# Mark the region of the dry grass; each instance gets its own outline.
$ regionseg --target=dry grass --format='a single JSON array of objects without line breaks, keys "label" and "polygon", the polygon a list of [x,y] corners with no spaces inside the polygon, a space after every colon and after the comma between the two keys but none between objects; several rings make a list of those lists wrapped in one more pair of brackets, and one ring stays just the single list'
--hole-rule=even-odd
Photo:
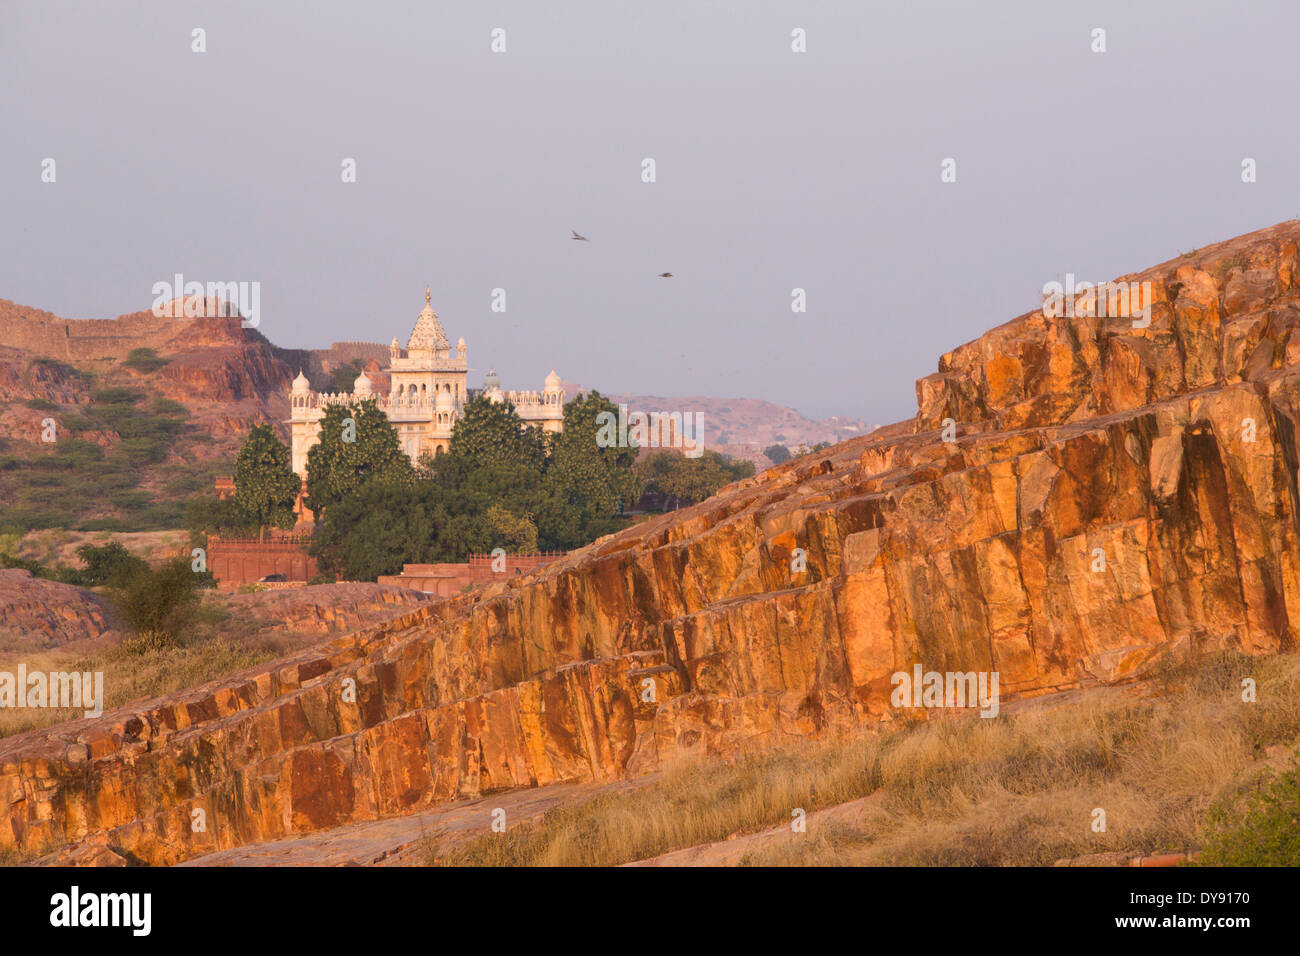
[{"label": "dry grass", "polygon": [[[238,672],[283,655],[292,644],[292,635],[270,637],[231,626],[229,616],[210,599],[205,602],[198,625],[176,647],[149,649],[131,640],[89,653],[68,648],[58,648],[35,652],[12,649],[0,654],[0,671],[16,672],[19,662],[25,664],[27,673],[61,671],[104,672],[105,710],[146,698],[183,690]],[[37,708],[0,708],[0,737],[85,717],[84,709]]]},{"label": "dry grass", "polygon": [[864,736],[837,748],[811,745],[751,755],[725,768],[688,763],[667,769],[655,784],[630,794],[601,795],[587,802],[548,810],[538,827],[522,826],[439,853],[439,845],[426,846],[425,860],[446,865],[593,865],[628,862],[654,855],[666,849],[722,839],[734,831],[760,829],[790,815],[792,807],[830,806],[871,792],[876,779],[874,739]]},{"label": "dry grass", "polygon": [[[104,637],[42,650],[33,650],[30,639],[0,635],[0,671],[15,673],[22,662],[28,673],[57,671],[104,672],[105,710],[149,697],[172,693],[231,675],[335,636],[414,609],[418,604],[388,604],[345,593],[341,596],[333,590],[304,600],[302,627],[310,630],[290,630],[293,620],[285,622],[285,609],[273,602],[251,602],[209,590],[202,591],[197,621],[175,647],[151,646],[148,639]],[[0,737],[83,717],[83,710],[8,708],[0,708]],[[340,610],[339,601],[347,603],[346,614],[327,629],[312,619],[313,602]]]},{"label": "dry grass", "polygon": [[[477,838],[443,853],[436,862],[449,865],[582,865],[623,863],[789,823],[793,807],[814,811],[876,792],[882,795],[853,825],[816,826],[751,855],[744,862],[762,865],[1047,865],[1060,858],[1107,852],[1143,854],[1194,848],[1209,808],[1242,792],[1276,756],[1300,744],[1300,654],[1263,660],[1228,654],[1166,671],[1157,682],[1163,696],[1141,700],[1123,693],[1090,694],[1005,709],[999,719],[938,717],[923,724],[745,757],[733,763],[680,766],[643,791],[604,797],[551,811],[540,822]],[[1240,677],[1253,676],[1258,683],[1258,702],[1242,703]],[[1106,832],[1091,829],[1096,807],[1106,811]]]},{"label": "dry grass", "polygon": [[76,551],[78,547],[88,544],[101,546],[117,540],[131,553],[152,561],[158,561],[184,549],[189,536],[187,531],[110,532],[106,531],[86,532],[61,529],[46,529],[27,533],[16,543],[13,550],[18,557],[36,560],[49,567],[59,563],[75,568],[83,565]]}]

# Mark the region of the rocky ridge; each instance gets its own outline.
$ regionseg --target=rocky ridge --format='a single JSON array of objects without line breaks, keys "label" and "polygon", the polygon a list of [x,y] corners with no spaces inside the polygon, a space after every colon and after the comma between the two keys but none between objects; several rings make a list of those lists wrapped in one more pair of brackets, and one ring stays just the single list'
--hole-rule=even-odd
[{"label": "rocky ridge", "polygon": [[0,646],[11,645],[29,648],[50,648],[77,641],[91,640],[108,634],[112,616],[103,598],[83,588],[34,577],[31,572],[23,569],[0,569]]},{"label": "rocky ridge", "polygon": [[[1299,288],[1295,280],[1300,222],[1289,222],[1204,249],[1127,278],[1153,284],[1152,320],[1020,317],[941,358],[939,372],[918,383],[918,416],[730,486],[698,506],[652,519],[528,575],[415,611],[261,668],[193,691],[0,742],[0,788],[9,809],[0,843],[26,853],[86,842],[141,863],[174,863],[213,851],[414,812],[447,800],[518,787],[627,778],[677,755],[710,754],[892,718],[890,676],[899,670],[998,671],[1004,699],[1136,678],[1169,655],[1230,645],[1257,654],[1295,646],[1292,618],[1300,612],[1296,421],[1300,415]],[[190,825],[201,808],[207,828]]]}]

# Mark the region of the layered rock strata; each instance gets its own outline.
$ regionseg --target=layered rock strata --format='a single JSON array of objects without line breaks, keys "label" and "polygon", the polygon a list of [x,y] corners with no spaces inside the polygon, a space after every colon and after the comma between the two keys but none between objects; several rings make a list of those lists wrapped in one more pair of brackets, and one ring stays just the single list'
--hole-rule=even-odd
[{"label": "layered rock strata", "polygon": [[0,742],[0,791],[9,809],[0,842],[28,853],[88,841],[145,863],[171,863],[220,849],[415,811],[432,803],[514,787],[626,777],[682,755],[719,754],[890,718],[891,674],[912,669],[998,672],[1004,697],[1124,680],[1185,649],[1234,646],[1256,654],[1295,646],[1292,619],[1300,613],[1296,422],[1300,413],[1300,308],[1295,277],[1300,223],[1288,222],[1123,278],[1152,284],[1151,323],[1137,328],[1129,317],[1051,319],[1031,312],[942,357],[939,373],[918,383],[918,417],[737,483],[696,507],[656,518],[529,575],[429,606],[270,666],[175,697]]}]

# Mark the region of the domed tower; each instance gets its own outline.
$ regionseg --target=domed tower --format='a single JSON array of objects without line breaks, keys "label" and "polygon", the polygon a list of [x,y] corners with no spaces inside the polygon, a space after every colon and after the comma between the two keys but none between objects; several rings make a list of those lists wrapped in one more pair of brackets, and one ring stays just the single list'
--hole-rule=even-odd
[{"label": "domed tower", "polygon": [[426,288],[426,304],[418,316],[407,343],[405,354],[391,348],[390,383],[386,411],[398,434],[401,445],[414,462],[422,452],[445,447],[461,405],[466,400],[467,346],[463,337],[457,342],[454,352],[438,317],[431,305],[431,290]]},{"label": "domed tower", "polygon": [[316,395],[311,389],[309,381],[301,370],[291,384],[290,402],[291,406],[291,417],[287,423],[290,429],[291,464],[294,471],[305,478],[306,472],[306,455],[311,446],[316,443],[322,411],[317,407]]},{"label": "domed tower", "polygon": [[563,428],[564,389],[561,376],[552,368],[551,372],[545,377],[541,400],[543,410],[540,424],[544,431],[553,432],[561,432]]},{"label": "domed tower", "polygon": [[419,315],[407,343],[408,356],[413,359],[422,358],[432,358],[436,360],[448,360],[450,351],[449,342],[437,315],[431,306],[431,290],[426,288],[426,305]]},{"label": "domed tower", "polygon": [[443,389],[437,392],[434,402],[433,422],[428,447],[435,456],[447,451],[458,415],[458,408],[450,390]]},{"label": "domed tower", "polygon": [[488,375],[485,377],[483,394],[488,400],[498,403],[504,401],[504,394],[500,386],[500,381],[494,369],[490,369]]}]

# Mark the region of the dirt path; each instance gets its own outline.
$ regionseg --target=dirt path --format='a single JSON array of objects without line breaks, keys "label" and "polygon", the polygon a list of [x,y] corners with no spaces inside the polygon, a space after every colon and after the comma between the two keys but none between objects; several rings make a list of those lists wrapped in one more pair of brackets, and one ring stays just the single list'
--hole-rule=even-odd
[{"label": "dirt path", "polygon": [[353,865],[416,866],[426,865],[424,848],[419,845],[424,837],[440,831],[439,852],[489,832],[494,809],[506,810],[507,829],[537,820],[548,810],[560,804],[583,801],[597,795],[632,790],[652,782],[653,775],[610,784],[561,784],[502,792],[475,800],[447,804],[410,816],[365,822],[285,840],[242,846],[201,856],[178,865],[183,866],[341,866]]},{"label": "dirt path", "polygon": [[721,866],[738,865],[747,854],[777,847],[797,840],[806,839],[820,827],[831,825],[855,826],[864,822],[872,808],[879,803],[883,795],[878,793],[807,814],[805,820],[805,832],[797,832],[792,829],[793,821],[751,834],[735,835],[726,840],[675,850],[649,859],[623,864],[629,866]]}]

